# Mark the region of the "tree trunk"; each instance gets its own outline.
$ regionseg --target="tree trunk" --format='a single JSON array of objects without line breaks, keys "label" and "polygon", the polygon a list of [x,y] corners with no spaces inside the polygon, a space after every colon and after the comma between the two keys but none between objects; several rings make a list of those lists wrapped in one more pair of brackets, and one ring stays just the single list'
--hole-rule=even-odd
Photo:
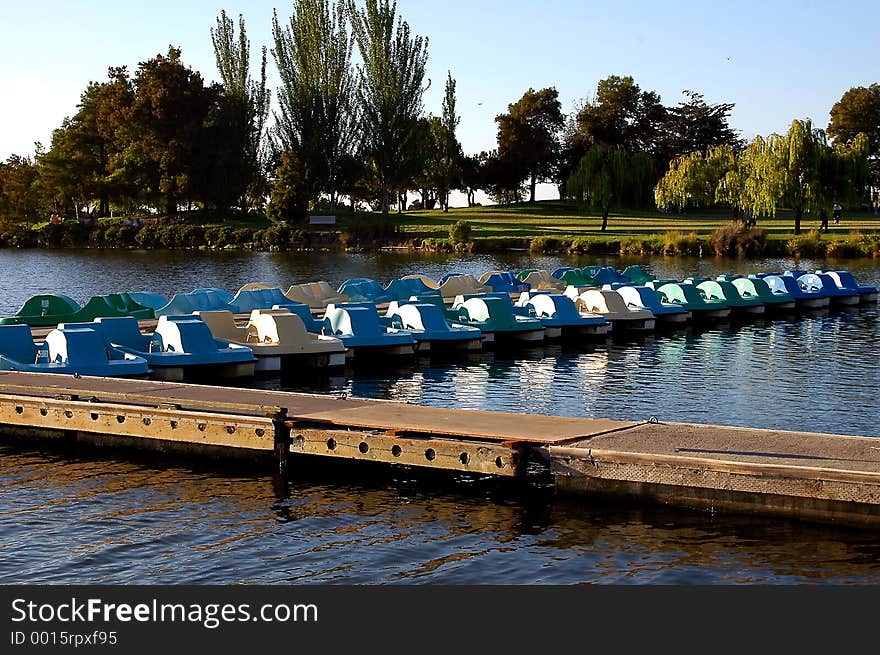
[{"label": "tree trunk", "polygon": [[386,184],[384,182],[381,187],[381,193],[382,195],[381,200],[382,212],[383,216],[387,216],[389,212],[389,192]]},{"label": "tree trunk", "polygon": [[406,210],[408,195],[407,191],[403,191],[399,196],[399,209],[398,213],[401,213]]},{"label": "tree trunk", "polygon": [[609,211],[603,211],[602,215],[602,219],[601,230],[602,232],[606,231],[607,227]]},{"label": "tree trunk", "polygon": [[175,215],[177,211],[177,201],[171,198],[166,199],[166,214],[170,217]]},{"label": "tree trunk", "polygon": [[801,231],[801,220],[803,213],[803,208],[795,208],[794,211],[795,222],[795,226],[794,231],[795,235],[799,235]]},{"label": "tree trunk", "polygon": [[530,198],[529,203],[535,203],[536,183],[536,175],[532,172],[530,182]]},{"label": "tree trunk", "polygon": [[443,211],[444,213],[448,213],[449,207],[449,193],[448,191],[444,191],[443,198]]}]

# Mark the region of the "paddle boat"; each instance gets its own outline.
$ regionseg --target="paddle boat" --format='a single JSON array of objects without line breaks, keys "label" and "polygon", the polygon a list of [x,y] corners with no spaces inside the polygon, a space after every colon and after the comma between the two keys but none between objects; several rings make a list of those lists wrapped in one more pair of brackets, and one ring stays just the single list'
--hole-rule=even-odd
[{"label": "paddle boat", "polygon": [[587,267],[582,270],[582,274],[590,278],[600,286],[619,284],[630,284],[631,280],[627,277],[623,276],[617,269],[607,266],[602,267]]},{"label": "paddle boat", "polygon": [[458,350],[471,351],[482,349],[482,333],[479,328],[457,324],[452,324],[446,320],[444,309],[433,302],[421,302],[417,300],[401,302],[392,301],[385,315],[379,319],[387,327],[410,332],[417,342],[419,354],[430,351]]},{"label": "paddle boat", "polygon": [[530,291],[534,292],[539,291],[562,292],[567,285],[559,279],[553,277],[549,271],[534,269],[528,269],[520,272],[517,276],[519,280],[530,285]]},{"label": "paddle boat", "polygon": [[487,293],[471,295],[460,295],[455,298],[447,315],[453,323],[479,328],[485,335],[493,335],[483,343],[505,344],[510,343],[528,343],[533,344],[543,342],[546,330],[539,319],[515,315],[513,304],[508,293]]},{"label": "paddle boat", "polygon": [[632,285],[642,285],[655,279],[657,277],[639,265],[629,265],[622,272],[622,276],[628,279]]},{"label": "paddle boat", "polygon": [[431,282],[429,278],[423,278],[422,276],[408,276],[403,278],[393,280],[385,287],[385,291],[394,301],[401,302],[406,301],[414,296],[425,295],[435,295],[440,297],[439,285],[429,286],[424,280],[427,279]]},{"label": "paddle boat", "polygon": [[[276,287],[260,286],[253,284],[241,288],[231,300],[230,307],[234,307],[238,314],[248,314],[255,310],[263,309],[267,310],[275,306],[282,307],[293,302],[284,293],[281,289]],[[224,310],[205,310],[209,311],[226,311]]]},{"label": "paddle boat", "polygon": [[582,270],[570,268],[559,273],[560,269],[555,270],[553,275],[562,281],[567,287],[570,286],[584,288],[597,288],[601,286],[592,276],[585,274]]},{"label": "paddle boat", "polygon": [[438,282],[439,288],[442,298],[447,299],[452,299],[462,295],[473,295],[483,293],[492,293],[491,287],[482,284],[472,275],[466,274],[452,273],[443,276]]},{"label": "paddle boat", "polygon": [[682,324],[691,319],[691,313],[679,305],[663,301],[661,296],[655,289],[642,285],[623,285],[615,288],[629,308],[646,310],[651,312],[655,317],[658,324]]},{"label": "paddle boat", "polygon": [[490,271],[482,275],[479,279],[479,283],[489,287],[496,293],[501,292],[511,294],[516,294],[524,292],[528,292],[531,288],[530,284],[520,281],[512,272],[498,271]]},{"label": "paddle boat", "polygon": [[224,290],[213,288],[201,288],[186,294],[175,294],[165,306],[155,310],[156,317],[190,315],[197,311],[231,311],[236,314],[240,312],[235,305],[231,304],[232,296]]},{"label": "paddle boat", "polygon": [[853,288],[841,288],[830,275],[823,273],[808,273],[797,278],[798,284],[807,291],[813,290],[818,291],[829,297],[831,304],[849,306],[860,304],[860,295],[858,290]]},{"label": "paddle boat", "polygon": [[154,311],[160,309],[169,303],[169,299],[165,296],[159,293],[139,291],[141,292],[127,292],[133,301],[144,307],[148,307]]},{"label": "paddle boat", "polygon": [[363,303],[348,302],[328,305],[325,312],[322,331],[324,335],[334,337],[341,340],[347,349],[347,355],[349,359],[361,360],[374,357],[396,357],[411,356],[416,352],[417,343],[412,333],[395,328],[385,326],[381,324],[375,305],[367,302]]},{"label": "paddle boat", "polygon": [[726,301],[722,299],[708,299],[703,291],[694,285],[664,280],[660,281],[650,282],[646,285],[656,290],[660,296],[661,302],[678,305],[691,313],[693,320],[708,319],[724,319],[730,316],[731,310]]},{"label": "paddle boat", "polygon": [[300,365],[315,370],[345,365],[345,347],[339,339],[309,332],[301,317],[286,308],[252,310],[247,326],[238,327],[232,313],[227,311],[201,312],[196,313],[208,326],[215,338],[244,345],[250,348],[256,358],[255,370],[259,372],[289,370]]},{"label": "paddle boat", "polygon": [[386,303],[390,302],[394,299],[378,281],[372,279],[362,278],[353,278],[345,281],[338,289],[338,294],[348,296],[351,302],[357,303],[362,302],[367,302],[375,304]]},{"label": "paddle boat", "polygon": [[284,294],[290,301],[301,303],[315,309],[322,309],[329,304],[345,302],[349,300],[348,296],[336,292],[328,282],[324,281],[319,281],[296,285],[292,285]]},{"label": "paddle boat", "polygon": [[[616,331],[622,330],[649,331],[655,329],[656,320],[652,312],[648,310],[629,307],[620,294],[615,290],[590,288],[577,295],[574,301],[579,311],[591,312],[600,314],[612,325],[612,329]],[[570,297],[573,288],[569,287],[565,293]]]},{"label": "paddle boat", "polygon": [[0,325],[0,370],[108,377],[145,377],[149,372],[149,366],[145,359],[124,352],[118,349],[106,346],[102,335],[91,326],[83,327],[63,324],[49,332],[42,344],[35,344],[29,325]]},{"label": "paddle boat", "polygon": [[524,292],[520,296],[514,308],[514,312],[519,315],[539,319],[544,328],[546,339],[581,337],[593,337],[604,336],[611,330],[611,326],[603,316],[593,313],[579,312],[573,300],[564,294],[541,292],[536,293]]},{"label": "paddle boat", "polygon": [[82,306],[68,296],[61,294],[45,294],[34,296],[27,300],[14,316],[3,318],[0,324],[24,324],[34,327],[49,327],[64,323],[86,322],[91,321],[100,316],[132,316],[139,319],[153,318],[155,312],[150,308],[139,304],[126,293],[93,296]]},{"label": "paddle boat", "polygon": [[816,274],[827,274],[838,287],[844,289],[856,290],[859,294],[860,298],[860,302],[876,302],[878,298],[878,290],[876,286],[860,284],[850,272],[845,270],[829,270],[825,271],[817,270]]},{"label": "paddle boat", "polygon": [[755,274],[749,278],[761,279],[767,284],[773,293],[786,293],[794,299],[797,308],[811,310],[827,308],[830,304],[830,298],[820,289],[807,289],[802,286],[795,277],[789,275],[769,274],[759,277],[762,274]]},{"label": "paddle boat", "polygon": [[745,277],[741,275],[726,274],[718,276],[717,280],[732,283],[742,297],[758,297],[768,311],[790,311],[795,309],[796,305],[794,298],[785,291],[773,291],[765,280],[760,278]]},{"label": "paddle boat", "polygon": [[692,279],[688,278],[683,282],[693,284],[704,293],[706,300],[723,300],[733,312],[754,315],[765,313],[765,305],[757,295],[741,295],[740,290],[729,281],[704,279],[700,281],[696,278]]},{"label": "paddle boat", "polygon": [[180,381],[186,379],[203,379],[207,377],[234,378],[253,376],[255,369],[255,358],[250,348],[215,337],[206,323],[197,315],[173,316],[162,315],[159,319],[153,334],[142,334],[136,320],[129,318],[100,318],[89,324],[78,324],[91,326],[99,331],[107,344],[126,353],[144,358],[150,366],[154,378],[169,381]]},{"label": "paddle boat", "polygon": [[412,274],[401,277],[402,280],[418,280],[427,288],[431,290],[439,290],[440,286],[439,282],[427,276],[419,274]]}]

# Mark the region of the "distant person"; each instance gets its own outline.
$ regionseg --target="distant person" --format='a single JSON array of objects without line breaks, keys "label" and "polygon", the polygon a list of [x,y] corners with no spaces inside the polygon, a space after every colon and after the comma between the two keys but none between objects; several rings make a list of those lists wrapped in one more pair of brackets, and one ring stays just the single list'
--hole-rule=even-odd
[{"label": "distant person", "polygon": [[835,203],[833,207],[833,213],[832,215],[835,225],[839,225],[841,217],[842,210],[842,206],[836,203]]},{"label": "distant person", "polygon": [[820,232],[824,230],[826,233],[829,229],[828,219],[829,220],[827,211],[823,208],[822,208],[819,213],[820,226],[819,230]]}]

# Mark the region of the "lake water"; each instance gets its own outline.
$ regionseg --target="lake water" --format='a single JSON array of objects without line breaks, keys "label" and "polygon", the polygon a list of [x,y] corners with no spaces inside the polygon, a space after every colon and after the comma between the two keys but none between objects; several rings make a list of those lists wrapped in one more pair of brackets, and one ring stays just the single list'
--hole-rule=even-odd
[{"label": "lake water", "polygon": [[[261,470],[76,450],[32,449],[0,442],[0,582],[211,583],[355,582],[360,583],[726,583],[880,583],[880,547],[873,532],[746,517],[722,517],[669,509],[598,504],[588,499],[557,499],[543,479],[524,485],[360,466],[334,467],[322,462],[300,462],[287,486]],[[622,419],[700,422],[880,436],[880,330],[876,305],[855,310],[793,319],[760,320],[576,347],[548,346],[513,357],[490,354],[442,365],[421,360],[403,369],[349,374],[327,385],[302,389],[408,401],[426,405]],[[61,251],[0,251],[0,314],[10,314],[35,293],[63,292],[81,301],[92,295],[127,290],[150,290],[166,294],[214,285],[232,290],[255,280],[281,286],[323,278],[337,284],[348,277],[372,277],[384,281],[416,271],[434,277],[453,271],[478,274],[486,270],[569,265],[642,263],[663,277],[802,268],[845,267],[861,280],[880,285],[880,262],[868,260],[838,262],[773,260],[565,258],[517,256],[377,255]],[[285,388],[278,379],[254,383],[269,388]]]}]

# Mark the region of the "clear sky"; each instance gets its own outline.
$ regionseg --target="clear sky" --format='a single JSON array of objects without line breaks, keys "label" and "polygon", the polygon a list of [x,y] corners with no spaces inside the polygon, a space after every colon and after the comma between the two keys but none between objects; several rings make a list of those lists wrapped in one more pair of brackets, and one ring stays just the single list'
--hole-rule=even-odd
[{"label": "clear sky", "polygon": [[[792,118],[812,118],[817,126],[826,128],[830,108],[849,87],[880,82],[880,3],[875,0],[774,0],[731,2],[694,1],[480,0],[398,0],[398,10],[415,32],[430,37],[429,75],[433,83],[426,97],[426,112],[439,113],[447,69],[458,80],[459,138],[467,154],[495,147],[495,117],[530,87],[556,86],[565,112],[571,111],[577,100],[594,95],[597,82],[610,74],[631,75],[643,89],[658,91],[665,105],[677,104],[686,88],[703,93],[708,102],[736,102],[731,123],[747,137],[786,130]],[[130,69],[173,44],[182,48],[184,62],[214,81],[216,74],[209,30],[221,8],[234,16],[244,12],[254,53],[262,43],[270,46],[272,8],[286,21],[293,4],[270,0],[158,0],[136,3],[117,0],[0,0],[0,160],[12,153],[32,154],[34,140],[49,144],[52,131],[65,116],[73,114],[81,92],[90,80],[105,80],[108,65],[128,65]],[[270,85],[277,82],[270,55]]]}]

